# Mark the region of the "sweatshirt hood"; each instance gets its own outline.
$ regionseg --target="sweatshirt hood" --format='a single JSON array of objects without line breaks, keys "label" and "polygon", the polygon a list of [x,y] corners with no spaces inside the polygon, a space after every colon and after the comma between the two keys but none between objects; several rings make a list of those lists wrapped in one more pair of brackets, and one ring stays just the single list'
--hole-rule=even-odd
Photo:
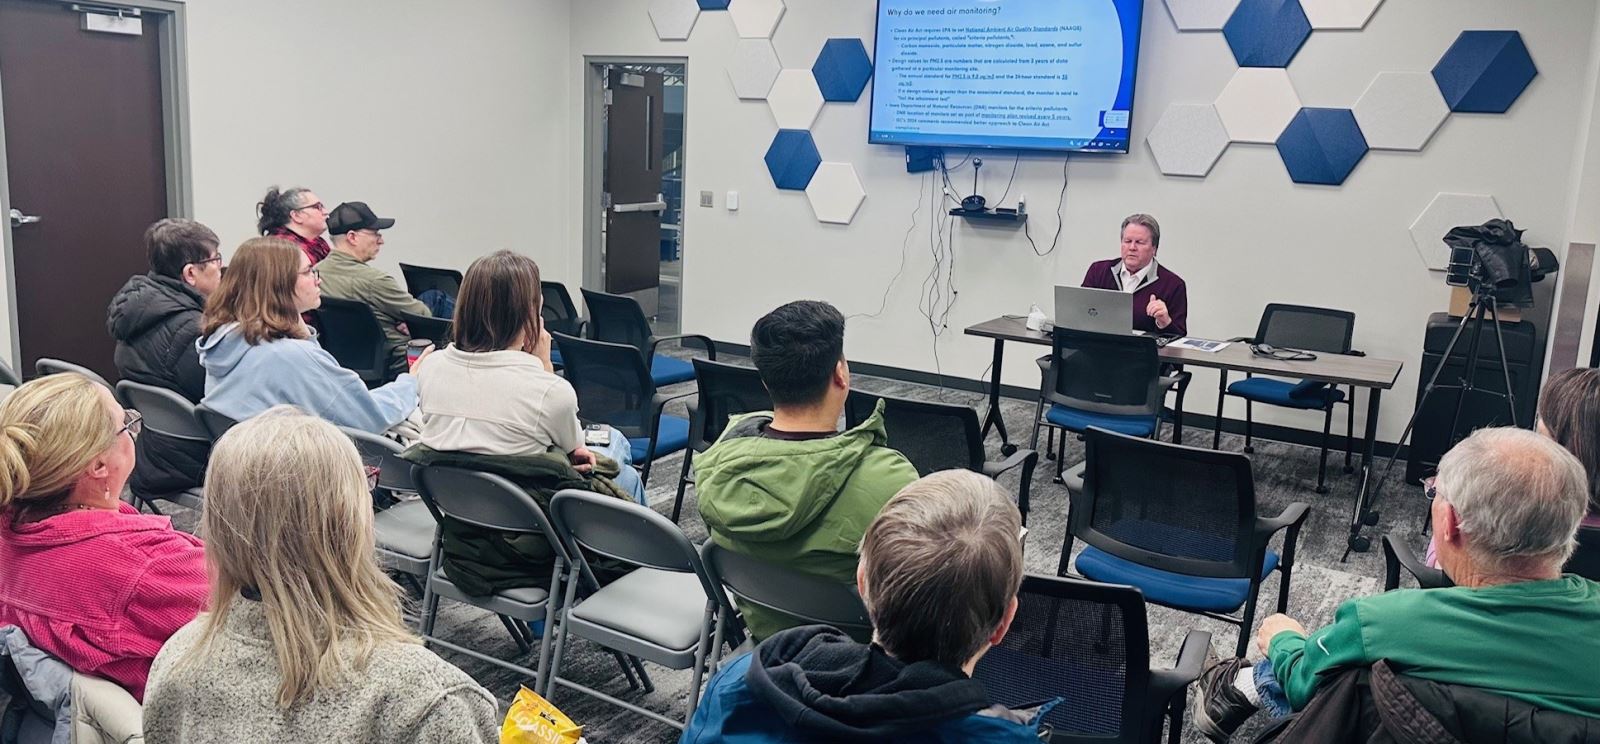
[{"label": "sweatshirt hood", "polygon": [[127,342],[162,324],[173,315],[203,311],[204,299],[196,290],[181,281],[154,274],[132,276],[114,296],[108,308],[107,319],[107,330],[114,339]]},{"label": "sweatshirt hood", "polygon": [[215,377],[224,377],[239,364],[250,347],[241,333],[236,332],[240,324],[235,322],[223,325],[210,335],[200,337],[196,342],[200,363],[208,375]]}]

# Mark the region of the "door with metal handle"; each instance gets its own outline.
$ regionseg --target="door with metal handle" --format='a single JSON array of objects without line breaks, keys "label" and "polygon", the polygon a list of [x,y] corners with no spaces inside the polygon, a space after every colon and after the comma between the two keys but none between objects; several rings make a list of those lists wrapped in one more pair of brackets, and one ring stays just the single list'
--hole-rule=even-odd
[{"label": "door with metal handle", "polygon": [[41,222],[42,217],[33,215],[26,215],[18,209],[12,207],[9,211],[10,226],[15,227]]}]

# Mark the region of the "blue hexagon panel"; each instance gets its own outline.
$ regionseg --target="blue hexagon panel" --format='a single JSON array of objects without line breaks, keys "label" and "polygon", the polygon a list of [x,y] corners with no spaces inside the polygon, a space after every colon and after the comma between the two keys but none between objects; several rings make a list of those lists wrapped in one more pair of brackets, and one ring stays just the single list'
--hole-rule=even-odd
[{"label": "blue hexagon panel", "polygon": [[1330,108],[1302,108],[1278,138],[1276,146],[1292,180],[1298,183],[1341,185],[1367,152],[1368,146],[1351,110]]},{"label": "blue hexagon panel", "polygon": [[731,0],[698,0],[699,8],[703,10],[726,10],[729,6]]},{"label": "blue hexagon panel", "polygon": [[764,157],[767,167],[776,187],[789,190],[805,190],[821,163],[820,155],[809,130],[780,129]]},{"label": "blue hexagon panel", "polygon": [[1286,67],[1311,33],[1311,26],[1298,0],[1242,0],[1224,25],[1223,33],[1239,65],[1245,67]]},{"label": "blue hexagon panel", "polygon": [[833,38],[826,41],[811,70],[825,101],[838,102],[854,102],[858,100],[872,74],[872,65],[863,42],[857,38]]},{"label": "blue hexagon panel", "polygon": [[1455,112],[1505,113],[1538,72],[1518,31],[1463,31],[1433,69],[1432,74],[1451,110]]}]

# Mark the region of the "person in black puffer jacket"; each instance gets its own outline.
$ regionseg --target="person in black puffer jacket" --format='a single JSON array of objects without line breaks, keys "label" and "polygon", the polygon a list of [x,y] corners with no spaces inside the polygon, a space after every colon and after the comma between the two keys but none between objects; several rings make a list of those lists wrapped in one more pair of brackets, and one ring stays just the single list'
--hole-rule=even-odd
[{"label": "person in black puffer jacket", "polygon": [[[121,378],[173,390],[196,404],[204,397],[205,374],[198,361],[196,342],[205,297],[219,286],[223,269],[218,237],[209,227],[187,219],[164,219],[152,224],[143,237],[150,264],[149,274],[133,276],[116,294],[108,307],[107,330],[116,341],[114,360]],[[169,494],[200,486],[210,449],[207,445],[171,439],[150,431],[136,440],[136,464],[128,485],[141,498]]]}]

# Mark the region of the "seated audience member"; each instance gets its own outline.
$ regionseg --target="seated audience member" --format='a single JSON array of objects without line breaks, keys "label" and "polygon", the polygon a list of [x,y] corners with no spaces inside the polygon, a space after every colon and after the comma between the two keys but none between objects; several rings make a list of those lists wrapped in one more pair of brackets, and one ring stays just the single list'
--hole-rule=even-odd
[{"label": "seated audience member", "polygon": [[381,231],[393,227],[394,219],[377,217],[364,202],[342,203],[331,212],[328,221],[329,232],[336,237],[333,251],[318,266],[323,296],[363,302],[371,307],[385,336],[389,349],[389,372],[391,377],[407,371],[406,347],[411,337],[401,314],[407,312],[424,316],[430,315],[429,307],[413,297],[390,275],[371,265],[384,243]]},{"label": "seated audience member", "polygon": [[208,299],[198,344],[200,362],[206,371],[205,406],[236,420],[244,420],[278,404],[293,404],[338,424],[378,434],[405,420],[416,407],[416,380],[408,374],[370,391],[355,373],[344,368],[313,339],[313,334],[304,324],[300,315],[321,305],[317,268],[289,242],[275,238],[256,238],[245,242],[237,252],[217,291]]},{"label": "seated audience member", "polygon": [[1082,287],[1121,291],[1133,294],[1133,328],[1147,333],[1180,336],[1187,335],[1187,289],[1183,278],[1155,261],[1160,241],[1160,224],[1149,214],[1133,214],[1122,221],[1120,257],[1095,262],[1090,265],[1081,284]]},{"label": "seated audience member", "polygon": [[[209,228],[192,220],[167,218],[152,224],[143,236],[150,267],[149,273],[132,277],[114,296],[108,309],[107,328],[116,343],[114,359],[121,378],[171,390],[197,404],[203,397],[205,374],[199,363],[196,345],[205,298],[217,289],[223,272],[218,236]],[[200,486],[209,445],[170,438],[153,431],[136,441],[136,464],[128,485],[134,494],[145,497],[169,494]]]},{"label": "seated audience member", "polygon": [[126,688],[137,699],[143,699],[151,662],[169,637],[206,606],[208,583],[201,540],[173,529],[167,517],[142,514],[119,499],[135,460],[134,440],[141,427],[137,413],[125,412],[104,387],[78,374],[64,373],[38,378],[19,387],[0,404],[0,624],[20,627],[34,646],[58,658],[82,674],[105,678]]},{"label": "seated audience member", "polygon": [[257,205],[259,233],[263,236],[283,238],[290,241],[303,251],[314,266],[329,255],[331,248],[323,235],[328,229],[328,210],[314,192],[302,187],[294,187],[281,191],[274,185]]},{"label": "seated audience member", "polygon": [[1332,624],[1309,635],[1298,622],[1280,613],[1264,619],[1256,640],[1266,659],[1253,667],[1240,658],[1217,662],[1203,673],[1195,723],[1213,741],[1223,741],[1259,708],[1278,718],[1306,707],[1326,679],[1340,668],[1367,667],[1382,659],[1397,673],[1432,682],[1477,689],[1542,709],[1585,717],[1600,717],[1600,633],[1600,584],[1560,571],[1575,547],[1575,534],[1586,510],[1590,489],[1582,466],[1572,454],[1548,438],[1512,427],[1479,430],[1450,450],[1441,460],[1431,514],[1441,565],[1458,585],[1452,588],[1394,591],[1342,603]]},{"label": "seated audience member", "polygon": [[[857,548],[865,527],[894,494],[918,477],[915,469],[902,454],[890,448],[880,410],[854,428],[841,432],[837,428],[849,390],[850,374],[843,353],[845,319],[836,308],[824,302],[800,301],[781,306],[756,322],[751,336],[751,356],[776,410],[733,417],[716,444],[695,459],[697,503],[713,540],[726,549],[842,582],[851,582],[857,570]],[[742,610],[751,633],[759,640],[801,621],[751,606]]]},{"label": "seated audience member", "polygon": [[943,471],[918,480],[893,497],[865,531],[856,581],[875,629],[871,645],[854,642],[836,629],[819,625],[785,629],[722,666],[712,678],[681,740],[682,744],[755,741],[994,742],[1039,742],[1040,720],[1052,702],[1030,710],[1012,710],[992,703],[983,684],[969,677],[985,653],[1004,638],[1018,608],[1017,595],[1023,573],[1019,512],[1010,498],[992,479],[967,471]]},{"label": "seated audience member", "polygon": [[493,697],[464,672],[433,654],[406,628],[401,615],[401,592],[375,561],[372,505],[361,460],[352,442],[329,423],[282,405],[233,428],[216,443],[207,477],[202,529],[208,538],[206,560],[214,580],[209,611],[175,633],[154,662],[145,709],[145,734],[152,743],[243,741],[280,742],[497,742],[497,707]]}]

